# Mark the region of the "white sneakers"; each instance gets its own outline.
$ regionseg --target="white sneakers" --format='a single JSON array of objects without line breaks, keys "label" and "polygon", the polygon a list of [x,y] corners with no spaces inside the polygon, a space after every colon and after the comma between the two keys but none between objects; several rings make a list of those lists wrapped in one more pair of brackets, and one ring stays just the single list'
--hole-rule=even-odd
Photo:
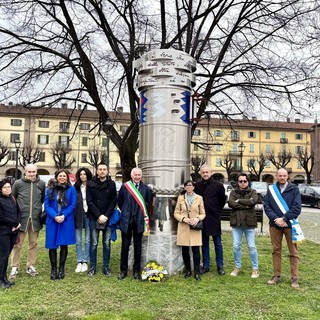
[{"label": "white sneakers", "polygon": [[253,269],[252,271],[251,278],[258,278],[260,275],[258,270],[257,269]]},{"label": "white sneakers", "polygon": [[76,273],[85,272],[88,270],[88,266],[86,262],[82,263],[78,263],[76,268],[75,271]]},{"label": "white sneakers", "polygon": [[86,262],[82,263],[81,273],[82,272],[86,272],[88,270],[88,266]]},{"label": "white sneakers", "polygon": [[12,269],[9,276],[9,279],[12,280],[16,279],[16,278],[18,274],[18,268],[16,267],[12,267]]},{"label": "white sneakers", "polygon": [[239,275],[240,271],[240,269],[236,268],[230,273],[230,275],[235,277]]},{"label": "white sneakers", "polygon": [[76,273],[80,273],[82,269],[82,263],[78,263],[76,268],[75,271]]},{"label": "white sneakers", "polygon": [[38,273],[34,266],[29,266],[28,268],[27,266],[26,273],[32,276],[34,276],[38,275]]}]

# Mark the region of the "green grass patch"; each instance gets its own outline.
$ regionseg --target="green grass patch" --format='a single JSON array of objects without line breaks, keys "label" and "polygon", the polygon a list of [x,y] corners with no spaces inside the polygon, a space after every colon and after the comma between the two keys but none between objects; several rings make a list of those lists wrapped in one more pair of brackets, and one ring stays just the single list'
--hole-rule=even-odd
[{"label": "green grass patch", "polygon": [[[16,280],[16,285],[10,289],[0,291],[0,320],[45,319],[82,319],[93,320],[100,319],[127,320],[218,319],[228,320],[235,319],[320,319],[320,287],[318,269],[320,245],[306,240],[300,247],[300,289],[295,290],[290,287],[289,259],[285,241],[284,243],[282,282],[276,286],[269,286],[265,283],[272,275],[271,246],[269,237],[257,236],[257,243],[261,276],[257,279],[250,279],[251,272],[250,261],[245,243],[243,245],[243,264],[242,271],[238,277],[228,276],[234,266],[232,249],[231,234],[224,231],[223,238],[226,276],[221,276],[217,274],[213,258],[210,272],[202,276],[202,281],[197,282],[193,278],[185,279],[182,274],[168,277],[163,283],[151,283],[134,280],[130,275],[123,281],[118,280],[120,253],[120,240],[112,244],[111,265],[113,276],[107,279],[101,272],[101,265],[98,263],[98,274],[90,279],[85,273],[75,273],[76,261],[75,246],[70,246],[66,269],[66,276],[64,280],[50,281],[50,265],[47,251],[44,247],[44,231],[40,235],[37,268],[40,274],[36,277],[31,277],[24,272],[27,246],[25,242],[23,250],[20,272]],[[98,262],[101,263],[102,246],[99,244]],[[214,257],[212,247],[210,256]]]}]

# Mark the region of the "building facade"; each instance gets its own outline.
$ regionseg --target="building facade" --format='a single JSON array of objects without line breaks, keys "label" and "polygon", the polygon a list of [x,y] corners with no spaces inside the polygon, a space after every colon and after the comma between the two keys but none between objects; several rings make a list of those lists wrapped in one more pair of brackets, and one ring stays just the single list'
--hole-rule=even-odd
[{"label": "building facade", "polygon": [[[73,174],[81,167],[89,167],[94,173],[94,168],[88,163],[90,156],[94,152],[109,154],[110,173],[115,180],[121,181],[121,165],[118,151],[107,136],[101,131],[98,112],[94,110],[84,110],[80,107],[70,109],[66,104],[62,104],[61,108],[37,108],[27,109],[22,106],[1,104],[0,109],[0,143],[10,148],[9,161],[4,165],[4,158],[0,163],[0,178],[7,176],[15,176],[16,163],[16,156],[20,157],[28,146],[31,150],[40,152],[40,159],[37,163],[39,174],[53,174],[57,170],[53,156],[54,150],[61,148],[67,148],[66,160],[72,162],[70,170]],[[290,121],[276,122],[257,120],[257,118],[232,120],[217,118],[208,118],[199,122],[192,139],[191,156],[200,158],[212,167],[213,171],[218,179],[225,181],[233,177],[241,171],[248,172],[248,163],[252,163],[258,168],[258,159],[261,154],[266,155],[273,152],[276,156],[280,153],[291,153],[291,160],[286,166],[289,172],[291,180],[301,184],[306,182],[306,174],[300,163],[294,156],[301,150],[313,151],[315,155],[315,165],[313,176],[314,182],[318,182],[319,162],[319,129],[317,123],[303,123],[298,120]],[[130,114],[121,112],[110,112],[114,128],[122,135],[130,124]],[[268,159],[259,179],[272,184],[274,180],[277,169]],[[224,165],[226,159],[231,162],[230,174],[228,175]],[[21,176],[22,168],[18,162],[18,177]],[[18,139],[21,143],[18,152],[15,143]]]}]

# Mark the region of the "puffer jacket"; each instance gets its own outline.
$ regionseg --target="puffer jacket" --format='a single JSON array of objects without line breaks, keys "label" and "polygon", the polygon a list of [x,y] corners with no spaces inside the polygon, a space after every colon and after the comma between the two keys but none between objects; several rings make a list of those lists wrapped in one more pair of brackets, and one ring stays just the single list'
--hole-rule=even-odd
[{"label": "puffer jacket", "polygon": [[[19,214],[19,208],[14,198],[10,195],[9,197],[4,195],[0,194],[0,234],[3,235],[11,235],[12,233],[12,228],[18,226],[20,217]],[[16,234],[19,231],[15,231]]]},{"label": "puffer jacket", "polygon": [[20,210],[21,222],[20,220],[21,226],[20,231],[26,232],[29,219],[31,219],[32,228],[34,232],[38,231],[43,227],[40,221],[40,217],[42,210],[42,205],[44,200],[45,194],[45,182],[43,181],[37,176],[34,182],[30,180],[23,178],[18,180],[14,183],[12,191],[12,195],[16,198]]},{"label": "puffer jacket", "polygon": [[255,210],[255,206],[258,201],[258,196],[256,190],[249,187],[245,190],[241,190],[238,186],[237,188],[231,191],[228,202],[228,206],[233,209],[230,215],[230,227],[237,227],[241,226],[244,228],[257,228],[257,220]]}]

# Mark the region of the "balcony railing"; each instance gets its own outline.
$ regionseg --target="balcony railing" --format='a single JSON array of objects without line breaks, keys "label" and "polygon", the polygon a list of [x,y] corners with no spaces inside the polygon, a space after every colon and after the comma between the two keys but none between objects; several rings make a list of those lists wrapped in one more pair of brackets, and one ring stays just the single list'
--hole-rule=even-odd
[{"label": "balcony railing", "polygon": [[288,139],[286,138],[280,138],[280,143],[288,143]]}]

